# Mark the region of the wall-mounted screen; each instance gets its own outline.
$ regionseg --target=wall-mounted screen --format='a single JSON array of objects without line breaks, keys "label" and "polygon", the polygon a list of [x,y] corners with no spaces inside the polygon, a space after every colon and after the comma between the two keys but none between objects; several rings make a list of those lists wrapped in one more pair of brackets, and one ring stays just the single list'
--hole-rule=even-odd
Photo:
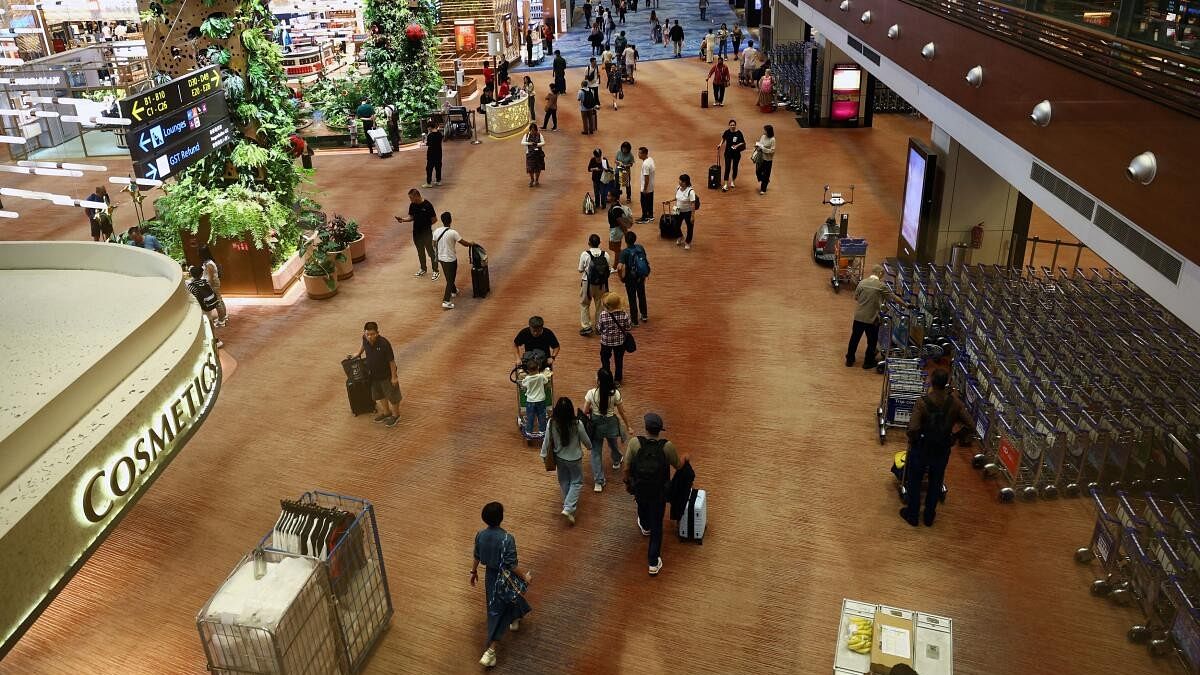
[{"label": "wall-mounted screen", "polygon": [[925,194],[926,156],[916,148],[910,145],[908,151],[904,198],[902,211],[901,234],[904,240],[914,252],[917,248],[917,242],[920,229],[922,207],[925,201]]},{"label": "wall-mounted screen", "polygon": [[837,122],[852,122],[858,118],[860,107],[860,92],[862,72],[856,64],[838,64],[833,67],[832,74],[830,120]]},{"label": "wall-mounted screen", "polygon": [[897,255],[903,260],[919,263],[932,262],[936,256],[936,232],[929,226],[933,210],[937,156],[916,139],[910,137],[905,158],[905,179],[900,228],[897,246]]}]

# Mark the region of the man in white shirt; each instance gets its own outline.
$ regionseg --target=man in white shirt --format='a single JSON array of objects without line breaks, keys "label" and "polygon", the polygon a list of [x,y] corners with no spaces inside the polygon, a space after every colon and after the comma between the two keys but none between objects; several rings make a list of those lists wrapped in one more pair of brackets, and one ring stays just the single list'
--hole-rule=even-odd
[{"label": "man in white shirt", "polygon": [[741,54],[740,61],[741,65],[739,73],[739,81],[743,84],[747,84],[752,79],[752,74],[758,65],[758,57],[759,51],[754,46],[753,40],[750,40]]},{"label": "man in white shirt", "polygon": [[642,162],[640,176],[640,186],[639,193],[640,197],[641,215],[637,222],[642,223],[652,222],[653,218],[654,190],[654,183],[656,167],[653,159],[648,155],[648,148],[641,146],[638,150],[638,157]]},{"label": "man in white shirt", "polygon": [[623,54],[628,78],[632,81],[634,78],[634,74],[636,66],[636,50],[631,44],[625,48]]},{"label": "man in white shirt", "polygon": [[443,212],[440,217],[442,226],[432,232],[434,243],[442,273],[445,279],[445,288],[442,304],[443,309],[453,309],[455,306],[451,299],[459,293],[455,283],[457,267],[457,258],[455,245],[460,244],[466,247],[474,246],[474,243],[461,238],[460,234],[451,227],[452,217],[449,212]]},{"label": "man in white shirt", "polygon": [[582,275],[581,282],[581,295],[580,334],[584,336],[590,335],[601,311],[602,300],[608,289],[608,276],[613,269],[611,256],[600,248],[602,239],[596,234],[590,234],[588,241],[589,248],[580,254],[578,270]]}]

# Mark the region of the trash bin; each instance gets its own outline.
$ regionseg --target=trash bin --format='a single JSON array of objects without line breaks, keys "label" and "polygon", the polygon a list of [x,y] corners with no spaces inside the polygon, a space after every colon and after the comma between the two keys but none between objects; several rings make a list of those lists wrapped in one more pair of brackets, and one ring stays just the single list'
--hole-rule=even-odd
[{"label": "trash bin", "polygon": [[951,246],[950,259],[950,268],[954,271],[959,271],[964,264],[970,264],[970,249],[968,244],[964,243],[956,243]]}]

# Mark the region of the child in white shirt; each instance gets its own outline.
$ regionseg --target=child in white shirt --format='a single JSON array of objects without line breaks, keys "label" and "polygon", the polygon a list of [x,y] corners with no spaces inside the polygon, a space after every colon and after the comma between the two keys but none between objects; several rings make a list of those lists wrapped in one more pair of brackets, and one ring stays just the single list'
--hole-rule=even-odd
[{"label": "child in white shirt", "polygon": [[550,381],[553,374],[551,369],[547,368],[539,373],[526,373],[518,380],[525,392],[526,407],[525,428],[525,436],[532,436],[536,420],[537,429],[544,433],[547,425],[547,399]]}]

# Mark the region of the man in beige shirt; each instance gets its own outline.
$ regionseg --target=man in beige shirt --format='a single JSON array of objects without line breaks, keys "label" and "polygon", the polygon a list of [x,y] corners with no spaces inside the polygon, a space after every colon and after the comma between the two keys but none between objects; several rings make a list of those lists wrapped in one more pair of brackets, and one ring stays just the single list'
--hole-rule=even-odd
[{"label": "man in beige shirt", "polygon": [[852,330],[845,362],[847,367],[855,366],[857,349],[861,338],[865,332],[867,340],[866,355],[863,369],[868,370],[877,367],[876,348],[878,333],[878,319],[881,306],[886,299],[895,297],[894,293],[880,278],[884,271],[882,265],[873,266],[871,275],[859,282],[855,291],[856,306]]}]

